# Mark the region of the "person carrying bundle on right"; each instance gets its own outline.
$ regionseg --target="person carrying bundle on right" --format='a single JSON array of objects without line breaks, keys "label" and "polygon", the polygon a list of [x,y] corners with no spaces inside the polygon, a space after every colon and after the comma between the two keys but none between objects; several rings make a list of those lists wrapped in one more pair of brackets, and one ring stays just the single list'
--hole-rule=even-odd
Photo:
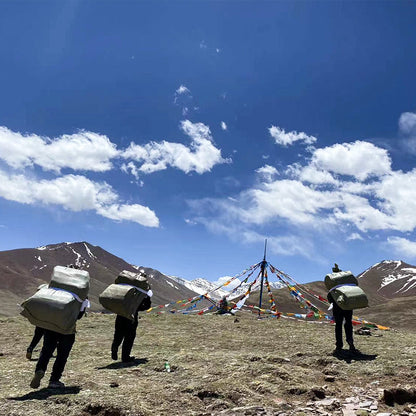
[{"label": "person carrying bundle on right", "polygon": [[349,346],[350,353],[357,354],[361,353],[355,347],[353,337],[353,328],[352,323],[353,311],[352,307],[355,303],[355,307],[360,308],[368,306],[368,301],[363,291],[358,286],[358,282],[351,272],[343,272],[336,263],[332,269],[333,273],[325,276],[325,282],[328,292],[327,298],[332,308],[335,325],[336,348],[334,352],[335,355],[343,355],[343,323],[345,332],[346,340]]}]

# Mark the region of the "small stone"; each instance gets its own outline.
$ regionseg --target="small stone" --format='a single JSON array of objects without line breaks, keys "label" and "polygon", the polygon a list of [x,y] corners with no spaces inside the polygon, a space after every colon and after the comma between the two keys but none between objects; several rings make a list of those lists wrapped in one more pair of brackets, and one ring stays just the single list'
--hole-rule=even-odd
[{"label": "small stone", "polygon": [[377,413],[376,416],[392,416],[392,413],[382,412],[384,413]]},{"label": "small stone", "polygon": [[110,387],[115,388],[115,387],[119,387],[119,384],[116,382],[111,382],[110,385]]},{"label": "small stone", "polygon": [[358,403],[358,398],[356,397],[347,397],[345,400],[346,403]]},{"label": "small stone", "polygon": [[359,405],[360,408],[368,408],[374,403],[371,401],[363,401],[365,402],[360,402]]},{"label": "small stone", "polygon": [[335,381],[335,377],[331,375],[326,375],[328,376],[325,376],[324,380],[327,382],[333,382]]},{"label": "small stone", "polygon": [[317,405],[324,407],[330,407],[339,405],[339,401],[337,399],[333,398],[327,398],[329,399],[324,399],[316,402],[316,406]]}]

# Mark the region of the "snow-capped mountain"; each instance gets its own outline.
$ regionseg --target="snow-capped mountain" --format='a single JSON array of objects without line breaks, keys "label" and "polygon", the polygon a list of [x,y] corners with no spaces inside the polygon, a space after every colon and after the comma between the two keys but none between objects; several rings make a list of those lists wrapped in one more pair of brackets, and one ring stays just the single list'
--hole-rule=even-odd
[{"label": "snow-capped mountain", "polygon": [[391,298],[409,296],[416,296],[416,267],[408,264],[402,261],[386,260],[372,266],[358,276],[360,284],[364,289],[367,288],[387,298]]},{"label": "snow-capped mountain", "polygon": [[[221,283],[214,283],[202,278],[198,278],[191,281],[175,276],[167,276],[178,284],[182,285],[199,294],[204,294],[208,293],[209,296],[214,299],[220,299],[226,295],[228,299],[234,299],[239,297],[246,293],[249,287],[250,283],[251,282],[243,284],[237,288],[237,287],[242,282],[236,278],[231,285],[217,289],[221,284]],[[284,286],[279,282],[270,282],[271,289],[278,289]],[[252,291],[260,290],[260,280],[252,287]],[[223,278],[221,281],[223,285],[229,278]]]}]

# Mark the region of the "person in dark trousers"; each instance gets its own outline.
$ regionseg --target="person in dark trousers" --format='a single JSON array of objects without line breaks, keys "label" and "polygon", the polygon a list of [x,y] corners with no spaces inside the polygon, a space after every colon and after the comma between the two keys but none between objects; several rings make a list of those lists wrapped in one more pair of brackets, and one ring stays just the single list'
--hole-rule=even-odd
[{"label": "person in dark trousers", "polygon": [[[45,329],[40,327],[36,326],[32,340],[29,346],[26,351],[26,359],[31,360],[33,351],[43,336],[44,334]],[[39,290],[48,286],[47,284],[42,284],[36,289]]]},{"label": "person in dark trousers", "polygon": [[[43,345],[38,362],[37,363],[34,376],[29,386],[33,388],[38,388],[47,368],[50,359],[56,347],[57,352],[51,375],[49,382],[48,388],[63,388],[66,386],[60,380],[70,352],[75,341],[75,327],[73,334],[63,334],[53,331],[45,329],[44,332],[44,340]],[[89,302],[87,297],[82,303],[78,317],[79,320],[84,314],[87,307],[89,307]]]},{"label": "person in dark trousers", "polygon": [[44,335],[45,329],[40,327],[36,326],[32,340],[28,348],[27,347],[26,358],[31,361],[33,351],[41,339]]},{"label": "person in dark trousers", "polygon": [[111,356],[113,360],[118,360],[118,350],[120,345],[122,344],[122,362],[131,362],[135,360],[135,357],[130,355],[134,342],[136,336],[136,332],[138,324],[138,312],[148,310],[151,306],[151,298],[147,295],[137,309],[133,320],[117,315],[115,322],[115,329],[114,336],[111,348]]},{"label": "person in dark trousers", "polygon": [[219,301],[218,308],[217,314],[225,314],[229,313],[229,307],[228,302],[226,296],[222,296],[224,297]]},{"label": "person in dark trousers", "polygon": [[[352,322],[353,310],[344,310],[338,306],[333,297],[331,291],[329,291],[327,297],[328,301],[333,305],[333,316],[335,323],[335,328],[336,348],[334,353],[338,355],[343,355],[343,332],[342,327],[344,322],[344,328],[346,337],[346,341],[349,345],[349,351],[352,353],[358,353],[359,351],[355,348],[353,338],[353,331]],[[341,271],[336,263],[332,269],[333,273],[337,273]]]}]

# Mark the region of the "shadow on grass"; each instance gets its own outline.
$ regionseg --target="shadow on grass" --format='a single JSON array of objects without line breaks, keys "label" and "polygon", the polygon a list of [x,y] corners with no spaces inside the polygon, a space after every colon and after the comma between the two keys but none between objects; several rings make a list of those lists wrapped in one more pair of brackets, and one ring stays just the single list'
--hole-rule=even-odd
[{"label": "shadow on grass", "polygon": [[68,386],[68,387],[56,389],[50,388],[43,388],[38,390],[32,391],[22,396],[12,397],[6,399],[16,401],[37,400],[44,400],[51,396],[56,395],[78,394],[82,389],[78,386]]},{"label": "shadow on grass", "polygon": [[343,352],[337,353],[333,353],[334,357],[341,361],[344,361],[349,364],[353,361],[372,361],[376,359],[378,355],[376,354],[367,354],[359,352],[355,353],[352,353],[346,350],[341,351]]},{"label": "shadow on grass", "polygon": [[129,367],[136,366],[143,364],[147,364],[148,360],[147,358],[142,358],[140,359],[138,358],[134,360],[129,362],[115,362],[103,367],[96,367],[97,370],[110,369],[117,369]]}]

